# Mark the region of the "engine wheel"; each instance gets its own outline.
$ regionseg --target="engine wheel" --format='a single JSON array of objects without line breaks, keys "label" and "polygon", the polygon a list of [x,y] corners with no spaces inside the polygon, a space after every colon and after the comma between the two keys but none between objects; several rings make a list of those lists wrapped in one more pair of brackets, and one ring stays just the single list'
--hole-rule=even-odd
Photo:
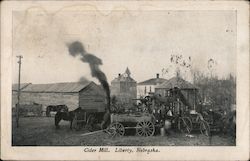
[{"label": "engine wheel", "polygon": [[138,122],[136,126],[136,132],[138,136],[145,136],[143,137],[153,136],[155,131],[155,127],[153,123],[150,121],[144,121],[142,122]]}]

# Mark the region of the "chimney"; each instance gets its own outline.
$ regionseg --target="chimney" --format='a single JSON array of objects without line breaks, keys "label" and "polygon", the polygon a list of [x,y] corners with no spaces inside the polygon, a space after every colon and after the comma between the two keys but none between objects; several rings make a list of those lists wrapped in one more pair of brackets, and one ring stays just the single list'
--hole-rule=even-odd
[{"label": "chimney", "polygon": [[156,76],[157,80],[159,77],[159,73],[157,73]]}]

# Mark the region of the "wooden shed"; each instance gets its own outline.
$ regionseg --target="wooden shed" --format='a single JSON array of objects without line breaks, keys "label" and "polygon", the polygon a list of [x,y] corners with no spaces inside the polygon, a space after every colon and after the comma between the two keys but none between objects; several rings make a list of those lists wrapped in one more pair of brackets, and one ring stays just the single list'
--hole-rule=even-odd
[{"label": "wooden shed", "polygon": [[176,88],[180,89],[181,94],[180,92],[181,101],[186,104],[189,108],[194,109],[196,108],[197,100],[197,96],[198,88],[194,86],[194,85],[187,81],[179,77],[174,77],[170,79],[155,87],[155,92],[156,94],[160,94],[162,96],[166,96],[168,95],[170,90]]},{"label": "wooden shed", "polygon": [[[88,110],[94,109],[98,111],[104,111],[106,100],[105,93],[102,87],[93,82],[87,82],[71,82],[61,83],[39,84],[28,84],[22,85],[20,99],[20,104],[30,104],[34,103],[43,105],[43,108],[45,108],[49,105],[67,105],[70,111],[71,110],[81,107],[84,109],[90,109]],[[16,85],[13,85],[12,94],[12,107],[14,107],[17,102],[17,92]]]}]

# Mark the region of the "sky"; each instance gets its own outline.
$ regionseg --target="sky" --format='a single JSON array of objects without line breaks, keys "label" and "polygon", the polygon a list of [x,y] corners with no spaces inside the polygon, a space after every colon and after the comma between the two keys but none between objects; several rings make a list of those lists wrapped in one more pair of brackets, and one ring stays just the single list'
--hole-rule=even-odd
[{"label": "sky", "polygon": [[[54,13],[46,12],[38,8],[33,8],[25,12],[21,11],[17,11],[13,13],[13,64],[12,69],[13,77],[13,83],[18,82],[18,67],[16,55],[22,55],[21,82],[42,83],[69,82],[76,82],[83,77],[92,81],[99,82],[94,78],[92,78],[88,64],[82,62],[79,57],[72,57],[68,51],[67,44],[74,41],[79,41],[83,43],[87,52],[93,54],[101,59],[104,63],[100,67],[106,75],[109,82],[113,80],[120,73],[124,73],[127,67],[130,69],[132,78],[139,82],[155,77],[156,73],[159,73],[161,77],[168,79],[175,75],[176,67],[170,60],[171,55],[182,55],[183,60],[188,60],[191,56],[190,68],[186,68],[180,67],[181,71],[185,71],[187,80],[191,80],[192,75],[192,71],[197,70],[207,73],[211,72],[220,77],[225,77],[231,72],[234,76],[236,72],[236,13],[233,11],[125,11],[123,10],[110,12],[109,14],[104,14],[100,11],[62,11]],[[209,70],[207,64],[209,59],[215,60],[213,68]]]}]

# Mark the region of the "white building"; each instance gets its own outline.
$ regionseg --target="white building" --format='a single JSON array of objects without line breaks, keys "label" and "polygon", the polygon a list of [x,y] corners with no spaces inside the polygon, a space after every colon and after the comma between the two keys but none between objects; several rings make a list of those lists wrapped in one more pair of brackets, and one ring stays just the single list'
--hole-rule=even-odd
[{"label": "white building", "polygon": [[144,97],[148,95],[150,94],[148,93],[154,93],[155,91],[155,86],[160,84],[166,81],[167,81],[167,79],[161,78],[159,78],[159,74],[156,74],[156,77],[154,78],[149,79],[144,81],[137,84],[137,98]]}]

